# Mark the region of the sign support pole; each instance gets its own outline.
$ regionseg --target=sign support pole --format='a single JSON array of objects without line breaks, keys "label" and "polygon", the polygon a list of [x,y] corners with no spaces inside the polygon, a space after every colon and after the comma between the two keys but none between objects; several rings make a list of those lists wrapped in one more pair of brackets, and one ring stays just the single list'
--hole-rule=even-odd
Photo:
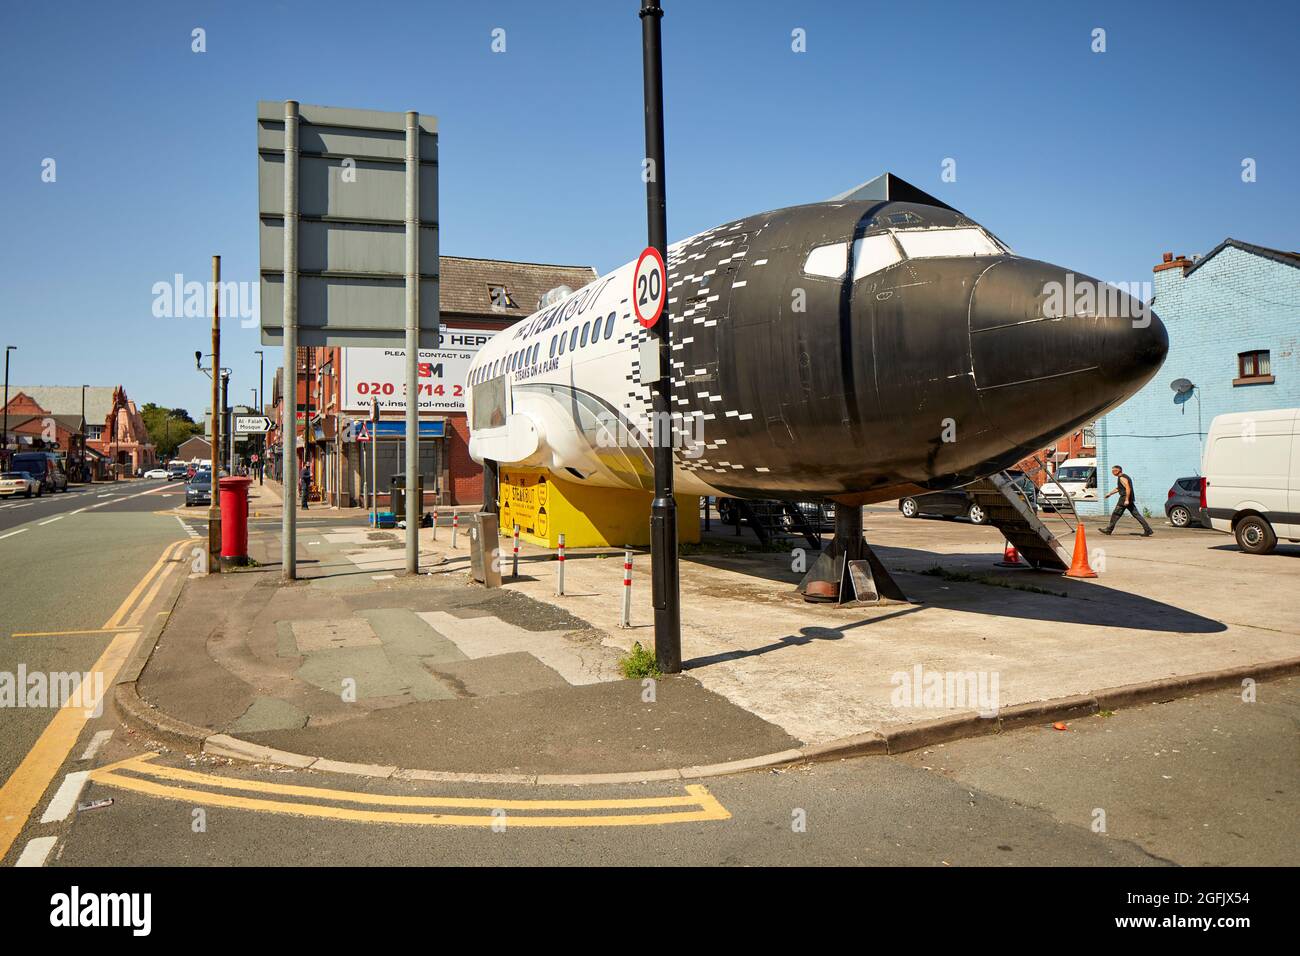
[{"label": "sign support pole", "polygon": [[296,579],[296,518],[298,474],[296,446],[297,389],[298,277],[297,238],[299,220],[298,201],[298,164],[299,160],[298,121],[299,103],[289,99],[285,104],[284,206],[284,236],[283,335],[285,391],[283,400],[282,443],[283,513],[282,522],[282,577],[286,582]]},{"label": "sign support pole", "polygon": [[[651,513],[652,587],[656,660],[661,671],[667,675],[681,671],[679,580],[677,536],[677,512],[673,486],[673,430],[671,426],[671,321],[663,314],[650,331],[659,344],[659,376],[653,388],[653,419],[651,426],[655,489]],[[667,262],[666,194],[664,179],[664,127],[660,0],[642,0],[639,16],[642,24],[644,104],[647,171],[648,242]],[[667,277],[665,269],[663,293],[666,297]]]},{"label": "sign support pole", "polygon": [[[220,325],[220,285],[221,263],[220,256],[213,255],[212,260],[213,307],[211,337],[212,357],[212,393],[211,400],[212,442],[210,456],[212,470],[208,519],[209,538],[208,545],[208,573],[215,573],[220,569],[221,531],[221,517],[219,495],[219,478],[222,461],[223,417],[219,398],[221,394]],[[116,417],[113,426],[116,433]]]},{"label": "sign support pole", "polygon": [[408,574],[419,574],[419,550],[418,533],[422,508],[422,496],[420,492],[419,387],[419,184],[420,132],[418,111],[406,112],[405,168],[406,178],[405,217],[406,397],[406,570]]}]

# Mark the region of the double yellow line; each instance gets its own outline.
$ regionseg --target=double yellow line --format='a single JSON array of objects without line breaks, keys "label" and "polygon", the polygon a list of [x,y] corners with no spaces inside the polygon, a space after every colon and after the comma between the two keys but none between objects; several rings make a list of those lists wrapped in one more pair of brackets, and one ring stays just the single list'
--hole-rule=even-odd
[{"label": "double yellow line", "polygon": [[213,775],[153,763],[156,752],[120,761],[90,772],[90,781],[145,795],[190,804],[347,822],[461,827],[550,828],[636,826],[727,820],[731,815],[703,785],[685,785],[685,793],[661,796],[595,799],[540,799],[399,795],[311,787]]},{"label": "double yellow line", "polygon": [[[11,776],[0,788],[0,859],[5,856],[77,741],[97,701],[67,701],[55,714],[41,735]],[[110,687],[141,634],[141,620],[175,566],[174,562],[192,542],[187,539],[168,545],[155,563],[122,602],[100,630],[118,632],[99,659],[92,665],[91,672],[103,674],[103,687]]]}]

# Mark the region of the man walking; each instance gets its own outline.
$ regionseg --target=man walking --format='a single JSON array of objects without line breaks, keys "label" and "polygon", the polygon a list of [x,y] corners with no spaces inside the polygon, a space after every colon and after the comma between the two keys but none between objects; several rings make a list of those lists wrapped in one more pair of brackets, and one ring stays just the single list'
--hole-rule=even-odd
[{"label": "man walking", "polygon": [[1119,500],[1112,513],[1109,526],[1101,530],[1102,534],[1110,535],[1125,510],[1131,513],[1144,529],[1143,537],[1152,535],[1153,531],[1141,513],[1136,507],[1134,487],[1132,479],[1124,473],[1120,465],[1114,465],[1111,470],[1117,481],[1117,488],[1106,494],[1106,498],[1118,494]]}]

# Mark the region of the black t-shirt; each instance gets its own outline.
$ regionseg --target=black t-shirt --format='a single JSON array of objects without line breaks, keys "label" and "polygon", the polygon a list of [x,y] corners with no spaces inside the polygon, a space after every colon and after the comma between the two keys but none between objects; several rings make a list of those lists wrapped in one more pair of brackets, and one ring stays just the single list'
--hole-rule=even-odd
[{"label": "black t-shirt", "polygon": [[[1135,491],[1131,477],[1122,472],[1117,478],[1117,486],[1120,492],[1120,504],[1127,504],[1135,501]],[[1126,483],[1128,490],[1127,495],[1125,492],[1125,487]]]}]

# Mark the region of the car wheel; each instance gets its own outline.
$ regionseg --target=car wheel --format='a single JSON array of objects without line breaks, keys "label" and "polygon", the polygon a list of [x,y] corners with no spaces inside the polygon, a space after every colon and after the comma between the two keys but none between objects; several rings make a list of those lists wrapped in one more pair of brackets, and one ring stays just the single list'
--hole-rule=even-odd
[{"label": "car wheel", "polygon": [[29,486],[26,490],[25,497],[29,499],[32,497],[32,491]]},{"label": "car wheel", "polygon": [[967,517],[972,524],[979,525],[987,524],[987,515],[978,503],[974,503],[970,507],[967,513]]},{"label": "car wheel", "polygon": [[43,496],[44,489],[43,484],[37,488],[36,496],[39,498]]},{"label": "car wheel", "polygon": [[1260,516],[1250,515],[1239,521],[1234,530],[1236,540],[1241,550],[1254,554],[1266,554],[1273,550],[1277,542],[1276,536],[1268,521]]},{"label": "car wheel", "polygon": [[900,511],[905,518],[917,518],[919,515],[919,508],[918,504],[914,498],[908,497],[900,500]]},{"label": "car wheel", "polygon": [[1168,517],[1172,525],[1179,528],[1183,528],[1188,527],[1191,521],[1191,515],[1187,508],[1180,506],[1175,506],[1168,512]]}]

